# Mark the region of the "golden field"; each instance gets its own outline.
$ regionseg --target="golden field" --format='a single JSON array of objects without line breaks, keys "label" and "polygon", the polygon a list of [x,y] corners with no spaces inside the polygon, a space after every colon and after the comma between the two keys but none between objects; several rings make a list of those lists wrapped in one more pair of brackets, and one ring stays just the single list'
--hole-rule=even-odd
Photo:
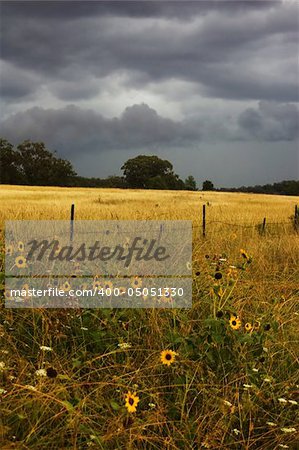
[{"label": "golden field", "polygon": [[[3,261],[5,254],[3,234],[5,220],[32,220],[69,219],[71,203],[75,203],[75,220],[192,220],[194,228],[193,239],[193,305],[192,309],[96,310],[13,310],[1,308],[0,319],[0,449],[183,449],[272,450],[282,448],[298,449],[299,361],[299,235],[293,227],[294,206],[299,203],[299,197],[274,196],[232,193],[6,186],[0,186],[0,208],[2,293],[4,289]],[[206,238],[202,236],[202,204],[206,204]],[[168,365],[163,357],[165,351],[175,352],[175,358]],[[133,412],[128,405],[128,391],[133,395]],[[261,235],[259,227],[266,216],[266,231]]]},{"label": "golden field", "polygon": [[285,222],[294,211],[294,205],[299,204],[299,197],[278,196],[234,193],[174,191],[133,190],[81,188],[37,187],[23,186],[10,186],[0,185],[0,217],[1,221],[10,219],[17,220],[30,220],[69,219],[70,204],[75,203],[76,207],[76,216],[78,220],[126,219],[173,220],[180,219],[193,220],[195,224],[200,223],[201,205],[207,202],[211,203],[208,220],[221,220],[239,223],[254,224],[262,220],[265,215],[271,222]]}]

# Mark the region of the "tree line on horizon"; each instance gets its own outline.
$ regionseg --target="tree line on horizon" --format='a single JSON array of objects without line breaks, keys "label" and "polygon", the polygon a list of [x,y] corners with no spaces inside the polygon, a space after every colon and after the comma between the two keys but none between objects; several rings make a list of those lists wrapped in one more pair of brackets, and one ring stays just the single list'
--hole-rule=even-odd
[{"label": "tree line on horizon", "polygon": [[[123,188],[173,190],[187,190],[194,191],[198,190],[195,179],[191,174],[183,181],[173,170],[173,164],[156,156],[139,155],[126,161],[121,168],[124,176],[110,176],[105,179],[84,177],[77,175],[72,165],[68,160],[60,158],[56,153],[48,150],[43,142],[34,142],[26,140],[15,147],[5,139],[0,138],[0,184],[43,186],[88,187],[111,188]],[[215,189],[213,183],[209,180],[204,180],[202,190],[207,191],[261,193],[287,195],[299,195],[299,180],[286,180],[278,183],[235,188],[225,188]]]}]

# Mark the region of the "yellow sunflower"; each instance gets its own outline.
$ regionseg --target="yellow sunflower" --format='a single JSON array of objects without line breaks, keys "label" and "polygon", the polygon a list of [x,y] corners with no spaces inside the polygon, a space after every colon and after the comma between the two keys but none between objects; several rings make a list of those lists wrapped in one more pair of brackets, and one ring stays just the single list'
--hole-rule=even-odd
[{"label": "yellow sunflower", "polygon": [[20,256],[16,257],[15,261],[15,265],[19,268],[23,268],[27,267],[26,260],[27,259],[23,256],[19,255]]},{"label": "yellow sunflower", "polygon": [[104,284],[104,288],[105,290],[109,289],[113,289],[113,283],[110,281],[106,281]]},{"label": "yellow sunflower", "polygon": [[7,300],[11,300],[12,298],[11,290],[9,289],[5,289],[5,293],[4,293],[6,301]]},{"label": "yellow sunflower", "polygon": [[142,279],[138,277],[133,277],[131,280],[131,286],[134,288],[140,288],[142,285]]},{"label": "yellow sunflower", "polygon": [[66,292],[68,292],[71,288],[71,286],[69,282],[67,280],[61,287],[62,290]]},{"label": "yellow sunflower", "polygon": [[248,254],[244,249],[240,249],[241,256],[246,259],[248,260],[249,259],[249,255]]},{"label": "yellow sunflower", "polygon": [[163,350],[161,353],[160,358],[161,362],[166,365],[170,366],[175,360],[177,353],[171,350]]},{"label": "yellow sunflower", "polygon": [[18,251],[22,253],[23,252],[24,252],[25,247],[23,242],[21,241],[19,241],[18,244]]},{"label": "yellow sunflower", "polygon": [[254,324],[253,328],[256,330],[258,330],[260,327],[260,322],[258,321],[257,320]]},{"label": "yellow sunflower", "polygon": [[93,289],[99,290],[103,288],[103,287],[98,278],[96,277],[95,276],[93,283]]},{"label": "yellow sunflower", "polygon": [[236,316],[231,316],[230,321],[229,320],[230,325],[233,330],[238,330],[241,326],[242,324],[240,319]]},{"label": "yellow sunflower", "polygon": [[248,323],[245,324],[245,330],[249,332],[253,329],[253,328],[252,324],[248,322]]},{"label": "yellow sunflower", "polygon": [[13,245],[8,245],[7,247],[6,245],[5,252],[7,256],[11,256],[13,253]]},{"label": "yellow sunflower", "polygon": [[139,402],[140,401],[138,395],[137,397],[136,392],[131,393],[129,390],[127,394],[125,394],[125,406],[130,414],[136,412],[136,409]]}]

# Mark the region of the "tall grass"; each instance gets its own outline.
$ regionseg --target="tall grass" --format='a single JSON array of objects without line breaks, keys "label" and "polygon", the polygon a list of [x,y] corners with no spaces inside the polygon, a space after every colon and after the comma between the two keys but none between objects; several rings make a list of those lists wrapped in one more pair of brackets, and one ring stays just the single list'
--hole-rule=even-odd
[{"label": "tall grass", "polygon": [[[253,449],[270,450],[282,448],[298,449],[299,366],[298,362],[299,288],[299,237],[289,225],[293,209],[299,198],[257,195],[204,192],[137,191],[0,186],[0,226],[3,232],[5,219],[69,219],[71,202],[76,204],[76,219],[134,219],[138,220],[191,219],[194,225],[193,250],[193,307],[188,310],[145,309],[115,310],[13,310],[2,308],[0,312],[0,449],[7,449],[202,449]],[[286,222],[285,227],[270,228],[263,237],[254,226],[262,222],[264,216],[268,222]],[[140,398],[135,414],[125,408],[125,394],[130,391]],[[204,240],[201,235],[201,205],[207,202],[207,235]],[[161,362],[161,352],[169,348],[178,354],[170,366]],[[242,326],[234,328],[232,320],[237,315]],[[1,261],[5,257],[2,237]],[[212,223],[220,221],[236,226]],[[245,330],[246,323],[254,328]],[[223,276],[215,279],[216,272]]]}]

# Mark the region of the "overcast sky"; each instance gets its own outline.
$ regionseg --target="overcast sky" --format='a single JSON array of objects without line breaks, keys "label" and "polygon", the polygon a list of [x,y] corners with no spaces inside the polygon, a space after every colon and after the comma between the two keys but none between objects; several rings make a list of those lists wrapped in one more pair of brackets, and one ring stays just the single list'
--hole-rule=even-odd
[{"label": "overcast sky", "polygon": [[120,167],[128,158],[143,154],[155,154],[172,162],[175,170],[183,179],[191,173],[200,185],[204,179],[211,179],[217,187],[257,184],[299,178],[298,65],[299,15],[297,1],[225,1],[215,2],[211,1],[104,2],[70,1],[1,2],[1,135],[16,145],[25,139],[44,141],[49,149],[70,160],[80,175],[102,177],[120,173]]}]

